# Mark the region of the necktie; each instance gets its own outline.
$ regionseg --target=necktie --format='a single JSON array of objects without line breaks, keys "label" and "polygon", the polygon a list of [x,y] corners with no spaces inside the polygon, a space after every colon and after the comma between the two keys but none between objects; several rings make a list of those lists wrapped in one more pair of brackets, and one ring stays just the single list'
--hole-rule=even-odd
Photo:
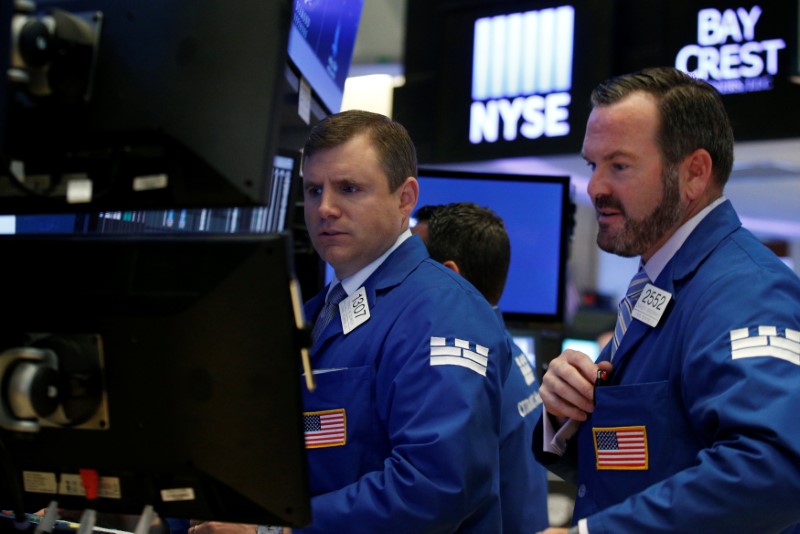
[{"label": "necktie", "polygon": [[641,266],[640,269],[632,279],[630,283],[625,296],[619,303],[618,310],[617,320],[612,340],[611,357],[612,362],[615,353],[631,321],[632,315],[632,311],[644,287],[649,281],[647,274]]},{"label": "necktie", "polygon": [[347,295],[341,284],[339,282],[330,292],[327,297],[326,302],[319,314],[312,330],[312,340],[315,342],[331,321],[336,315],[338,310],[338,305]]}]

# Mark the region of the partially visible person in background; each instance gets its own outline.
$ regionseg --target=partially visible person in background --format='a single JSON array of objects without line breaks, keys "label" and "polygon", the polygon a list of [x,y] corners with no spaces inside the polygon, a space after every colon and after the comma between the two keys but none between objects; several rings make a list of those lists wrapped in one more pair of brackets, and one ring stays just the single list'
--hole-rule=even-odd
[{"label": "partially visible person in background", "polygon": [[[504,534],[529,533],[549,526],[547,504],[548,486],[546,469],[537,462],[531,453],[533,429],[542,411],[538,382],[532,366],[523,352],[513,341],[510,334],[506,331],[512,347],[513,366],[503,387],[503,396],[500,441],[500,488]],[[495,309],[499,322],[504,325],[501,310],[497,307],[506,283],[511,254],[510,242],[503,220],[490,209],[471,203],[461,203],[421,207],[414,213],[418,223],[411,231],[422,237],[432,258],[460,274],[475,286]]]},{"label": "partially visible person in background", "polygon": [[422,240],[427,243],[429,227],[429,220],[434,211],[443,206],[441,205],[423,205],[416,210],[413,217],[416,223],[411,229],[412,233],[416,235],[419,235]]}]

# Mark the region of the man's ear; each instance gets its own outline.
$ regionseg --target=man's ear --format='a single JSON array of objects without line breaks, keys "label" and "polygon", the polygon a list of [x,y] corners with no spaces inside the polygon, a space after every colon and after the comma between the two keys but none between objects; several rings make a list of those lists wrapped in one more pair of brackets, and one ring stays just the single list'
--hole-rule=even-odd
[{"label": "man's ear", "polygon": [[460,274],[460,270],[456,262],[452,260],[448,260],[444,262],[443,261],[443,265],[454,271],[459,274]]},{"label": "man's ear", "polygon": [[407,222],[417,203],[419,195],[419,185],[417,180],[413,177],[407,177],[404,183],[400,187],[400,192],[399,196],[400,202],[400,210]]},{"label": "man's ear", "polygon": [[705,195],[709,188],[714,186],[713,182],[714,180],[712,173],[712,160],[708,151],[704,149],[697,149],[685,158],[683,162],[684,174],[684,193],[689,201],[694,201]]}]

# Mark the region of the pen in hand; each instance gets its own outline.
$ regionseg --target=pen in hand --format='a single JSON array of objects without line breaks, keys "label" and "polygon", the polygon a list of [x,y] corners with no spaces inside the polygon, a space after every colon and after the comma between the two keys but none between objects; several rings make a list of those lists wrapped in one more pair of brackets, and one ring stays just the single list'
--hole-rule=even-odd
[{"label": "pen in hand", "polygon": [[593,402],[596,407],[597,400],[597,389],[599,386],[604,384],[608,377],[608,372],[602,369],[598,369],[596,379],[594,383],[594,389]]}]

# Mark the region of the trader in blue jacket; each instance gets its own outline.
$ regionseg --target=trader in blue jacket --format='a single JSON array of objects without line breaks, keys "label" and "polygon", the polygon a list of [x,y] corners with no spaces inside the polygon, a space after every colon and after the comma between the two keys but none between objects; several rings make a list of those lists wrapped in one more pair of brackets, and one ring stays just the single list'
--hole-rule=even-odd
[{"label": "trader in blue jacket", "polygon": [[[312,524],[301,532],[417,532],[502,532],[499,493],[499,446],[501,387],[511,367],[510,346],[492,308],[471,284],[430,258],[422,241],[409,231],[409,219],[418,199],[415,149],[404,127],[381,115],[360,111],[347,111],[326,118],[314,127],[304,149],[303,179],[305,219],[314,248],[335,269],[335,281],[305,305],[307,320],[318,324],[333,316],[326,326],[315,324],[311,360],[316,390],[304,392],[304,412],[312,501]],[[340,283],[347,296],[328,314],[325,300],[339,292]]]},{"label": "trader in blue jacket", "polygon": [[[527,534],[548,526],[548,484],[546,471],[530,453],[532,445],[533,429],[542,412],[538,380],[527,357],[507,332],[512,349],[512,365],[503,389],[500,443],[500,491],[504,534]],[[503,219],[490,209],[470,202],[458,202],[439,206],[423,206],[416,211],[417,225],[411,230],[422,237],[432,258],[460,274],[474,285],[494,308],[499,321],[504,324],[503,317],[498,305],[505,287],[511,255],[511,245]]]},{"label": "trader in blue jacket", "polygon": [[592,94],[592,107],[583,144],[583,155],[592,171],[588,192],[595,206],[599,228],[597,240],[601,249],[623,256],[640,256],[646,278],[634,277],[637,290],[622,307],[614,339],[601,354],[597,365],[580,352],[566,351],[550,363],[540,390],[546,409],[533,444],[539,459],[577,484],[574,531],[593,534],[628,532],[684,532],[765,533],[799,530],[800,455],[800,278],[743,227],[723,190],[733,164],[733,133],[719,95],[709,84],[671,68],[657,68],[619,77],[600,85]]}]

